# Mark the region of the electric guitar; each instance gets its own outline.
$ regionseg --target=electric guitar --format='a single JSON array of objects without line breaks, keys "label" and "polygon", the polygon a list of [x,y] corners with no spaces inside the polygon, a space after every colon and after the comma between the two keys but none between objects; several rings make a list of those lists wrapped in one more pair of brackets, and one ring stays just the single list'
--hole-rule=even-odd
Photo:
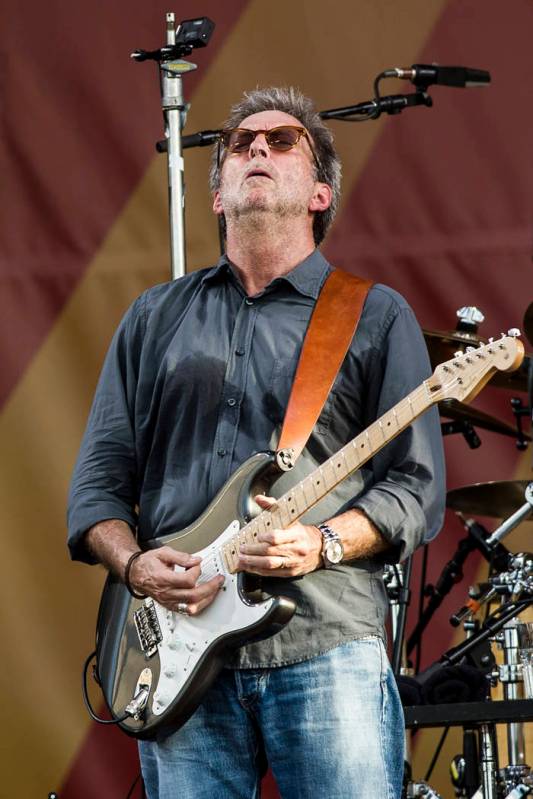
[{"label": "electric guitar", "polygon": [[261,597],[258,601],[245,591],[244,576],[236,572],[239,544],[254,542],[260,532],[275,528],[285,528],[298,519],[344,479],[359,468],[431,406],[448,397],[467,402],[476,395],[496,371],[511,371],[518,368],[524,356],[523,344],[516,338],[518,331],[510,331],[509,335],[462,353],[437,367],[430,377],[365,430],[278,499],[275,506],[251,518],[251,497],[268,486],[286,465],[271,453],[258,453],[241,465],[198,519],[184,530],[154,539],[153,546],[167,545],[202,558],[202,582],[218,574],[225,575],[225,582],[214,601],[196,617],[171,612],[150,598],[139,600],[132,597],[122,582],[111,574],[106,581],[100,605],[97,626],[97,676],[112,716],[126,733],[137,738],[152,738],[156,733],[176,730],[190,717],[222,667],[227,650],[257,638],[272,635],[291,619],[295,609],[294,601],[280,596]]}]

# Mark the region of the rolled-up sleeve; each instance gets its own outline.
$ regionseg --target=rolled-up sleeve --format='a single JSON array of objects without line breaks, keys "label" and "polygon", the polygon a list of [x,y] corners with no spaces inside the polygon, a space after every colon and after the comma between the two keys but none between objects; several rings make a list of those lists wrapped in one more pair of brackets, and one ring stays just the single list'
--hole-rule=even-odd
[{"label": "rolled-up sleeve", "polygon": [[137,522],[136,505],[138,498],[138,485],[134,425],[135,401],[138,372],[138,363],[143,330],[142,296],[129,309],[114,336],[103,366],[70,486],[67,515],[68,529],[68,543],[72,559],[95,563],[84,544],[84,536],[87,530],[98,522],[108,519],[120,519],[134,528]]},{"label": "rolled-up sleeve", "polygon": [[[442,439],[437,408],[432,408],[421,416],[374,457],[366,472],[368,480],[368,489],[355,500],[352,506],[363,511],[391,545],[391,549],[384,557],[388,560],[402,560],[423,543],[434,538],[442,526],[445,507],[445,471]],[[373,409],[372,415],[377,419],[423,382],[431,373],[429,359],[421,330],[409,305],[400,306],[383,327],[382,334],[373,354],[369,383],[368,400]]]}]

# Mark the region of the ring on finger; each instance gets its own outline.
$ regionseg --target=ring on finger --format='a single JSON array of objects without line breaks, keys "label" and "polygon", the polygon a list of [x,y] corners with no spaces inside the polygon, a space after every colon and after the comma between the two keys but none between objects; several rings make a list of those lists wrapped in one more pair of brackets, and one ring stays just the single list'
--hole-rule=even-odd
[{"label": "ring on finger", "polygon": [[183,602],[179,602],[177,605],[176,609],[178,613],[186,615],[190,614],[189,613],[189,607],[187,603]]}]

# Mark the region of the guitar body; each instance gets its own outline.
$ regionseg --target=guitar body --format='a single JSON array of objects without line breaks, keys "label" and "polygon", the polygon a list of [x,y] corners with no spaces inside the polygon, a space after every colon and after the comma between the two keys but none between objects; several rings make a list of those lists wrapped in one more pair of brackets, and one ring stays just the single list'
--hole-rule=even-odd
[{"label": "guitar body", "polygon": [[220,553],[221,545],[232,537],[251,517],[253,495],[265,491],[275,475],[280,474],[270,453],[259,453],[244,463],[232,476],[199,519],[182,531],[155,539],[151,546],[168,545],[179,551],[198,554],[218,572],[225,575],[225,583],[212,604],[195,617],[171,612],[152,600],[138,600],[131,597],[124,584],[111,574],[107,579],[100,604],[97,626],[97,672],[106,702],[114,718],[121,718],[127,706],[140,691],[149,693],[138,718],[129,717],[119,723],[126,733],[139,738],[147,738],[177,729],[191,716],[223,665],[225,653],[251,640],[272,635],[291,619],[295,609],[293,600],[282,597],[255,598],[245,592],[245,576],[228,572]]}]

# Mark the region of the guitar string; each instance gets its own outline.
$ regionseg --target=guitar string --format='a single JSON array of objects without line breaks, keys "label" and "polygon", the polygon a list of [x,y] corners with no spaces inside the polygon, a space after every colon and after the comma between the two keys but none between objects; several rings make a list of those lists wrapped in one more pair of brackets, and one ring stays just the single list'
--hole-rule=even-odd
[{"label": "guitar string", "polygon": [[[333,462],[340,457],[346,462],[346,455],[349,449],[355,447],[362,436],[366,437],[369,447],[370,453],[365,459],[372,457],[379,449],[372,450],[371,434],[379,429],[383,438],[383,446],[395,437],[387,438],[382,424],[389,416],[393,416],[398,426],[398,413],[402,405],[408,404],[411,418],[406,427],[434,403],[430,403],[417,414],[413,414],[413,406],[424,396],[432,397],[432,390],[428,378],[401,401],[387,411],[378,419],[307,476],[296,486],[277,500],[277,507],[273,510],[264,510],[242,528],[216,551],[211,551],[202,561],[202,571],[199,582],[206,582],[220,572],[219,563],[224,563],[223,548],[230,545],[237,547],[239,538],[245,538],[248,531],[254,533],[254,529],[262,525],[267,526],[267,521],[278,510],[282,511],[287,509],[280,506],[292,500],[295,489],[302,489],[305,496],[305,482],[314,488],[315,496],[314,504],[347,476],[361,466],[364,461],[359,461],[352,468],[348,468],[345,475],[338,480],[334,478],[335,482],[331,488],[327,488],[327,482],[322,471],[329,467],[333,467]],[[486,355],[478,350],[468,354],[465,360],[470,366],[469,360],[476,356],[479,360],[479,369],[474,371],[484,371],[487,365],[483,361]],[[320,475],[327,490],[319,495],[314,486],[314,480]],[[448,392],[460,384],[464,377],[456,376],[448,385]],[[304,509],[303,514],[312,506],[308,503]],[[456,368],[464,368],[453,363]],[[486,352],[493,354],[490,348]]]}]

